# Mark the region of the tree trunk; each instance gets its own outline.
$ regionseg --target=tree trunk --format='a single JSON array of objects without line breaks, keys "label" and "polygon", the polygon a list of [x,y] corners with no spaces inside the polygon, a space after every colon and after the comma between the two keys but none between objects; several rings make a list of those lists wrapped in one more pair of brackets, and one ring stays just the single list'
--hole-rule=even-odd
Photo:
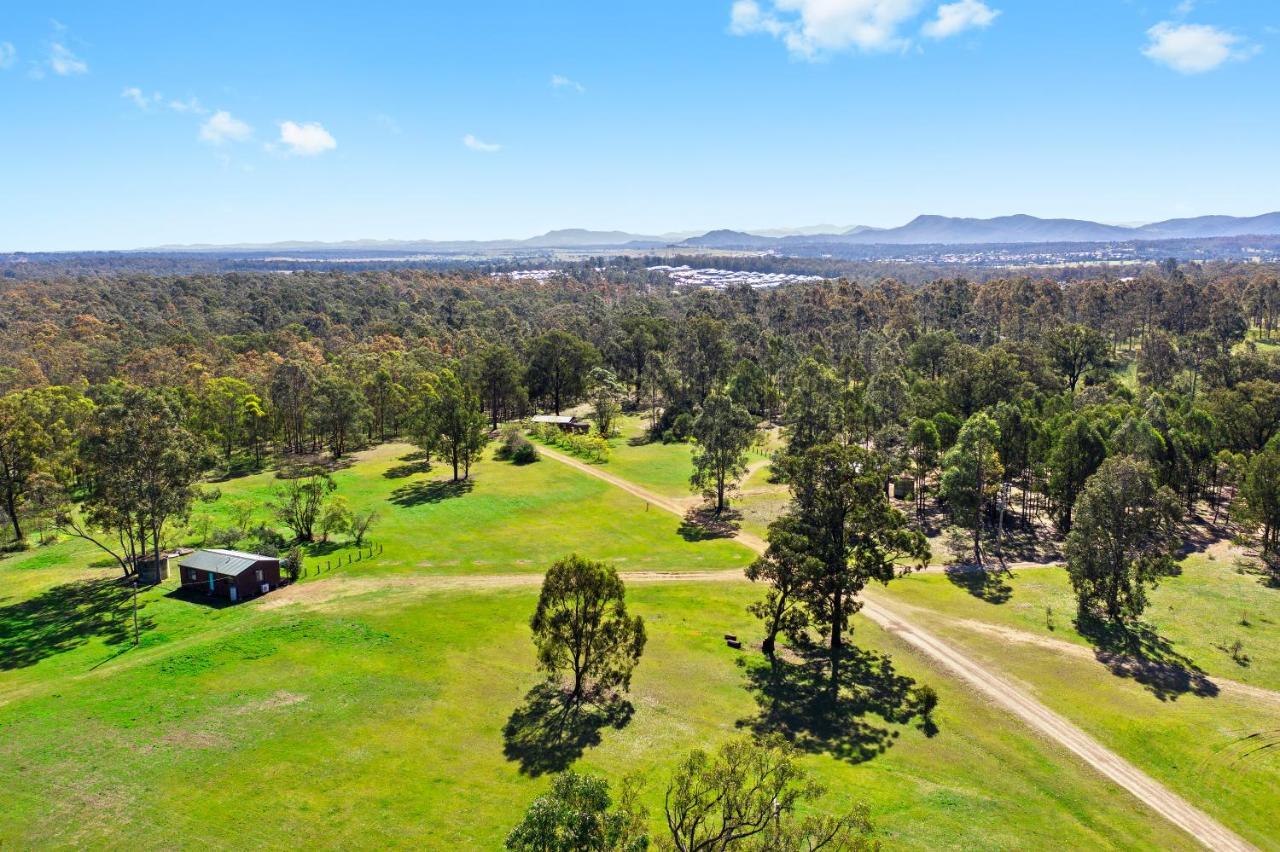
[{"label": "tree trunk", "polygon": [[842,629],[844,600],[842,591],[837,591],[833,596],[833,604],[831,630],[830,651],[831,675],[830,688],[833,695],[838,689],[839,685],[840,667],[843,644]]},{"label": "tree trunk", "polygon": [[11,479],[5,493],[6,507],[9,514],[16,542],[21,542],[23,539],[23,532],[21,528],[18,513],[16,506],[16,496]]}]

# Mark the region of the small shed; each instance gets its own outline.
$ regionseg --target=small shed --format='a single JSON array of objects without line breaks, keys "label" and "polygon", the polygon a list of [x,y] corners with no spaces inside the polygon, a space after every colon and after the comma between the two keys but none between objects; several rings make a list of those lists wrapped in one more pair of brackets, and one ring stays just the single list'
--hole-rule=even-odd
[{"label": "small shed", "polygon": [[278,587],[281,582],[280,559],[273,557],[233,550],[205,549],[188,554],[179,561],[180,579],[184,589],[226,599],[234,602],[264,594]]},{"label": "small shed", "polygon": [[192,552],[191,548],[180,548],[173,551],[160,554],[158,559],[152,558],[149,554],[139,557],[134,563],[136,575],[140,584],[145,585],[156,585],[168,579],[170,575],[171,565],[171,560],[182,557]]},{"label": "small shed", "polygon": [[572,432],[582,434],[588,433],[590,429],[590,422],[571,415],[537,415],[532,418],[532,423],[553,425],[565,432]]}]

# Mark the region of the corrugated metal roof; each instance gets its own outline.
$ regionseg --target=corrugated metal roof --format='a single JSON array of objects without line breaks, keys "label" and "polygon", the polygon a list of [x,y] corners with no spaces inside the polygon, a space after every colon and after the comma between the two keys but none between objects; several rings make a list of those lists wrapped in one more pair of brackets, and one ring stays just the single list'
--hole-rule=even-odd
[{"label": "corrugated metal roof", "polygon": [[257,563],[266,560],[276,560],[274,557],[232,550],[218,549],[204,549],[186,556],[179,563],[180,567],[190,568],[227,576],[237,576]]},{"label": "corrugated metal roof", "polygon": [[575,422],[576,418],[572,416],[560,415],[537,415],[532,418],[532,422],[538,423],[559,424],[571,424]]}]

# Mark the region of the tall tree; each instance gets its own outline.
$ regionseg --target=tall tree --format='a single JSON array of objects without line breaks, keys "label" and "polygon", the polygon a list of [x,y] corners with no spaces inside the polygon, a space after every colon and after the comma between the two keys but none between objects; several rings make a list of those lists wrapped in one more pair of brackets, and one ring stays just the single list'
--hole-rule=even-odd
[{"label": "tall tree", "polygon": [[922,521],[924,516],[926,483],[928,475],[937,465],[941,441],[935,424],[928,419],[918,418],[911,422],[907,437],[907,450],[912,466],[915,503],[918,519]]},{"label": "tall tree", "polygon": [[154,391],[126,386],[117,400],[104,404],[95,411],[86,437],[79,446],[86,487],[81,516],[66,510],[59,519],[61,528],[93,543],[116,560],[127,577],[140,559],[159,559],[166,523],[186,519],[196,493],[195,482],[200,472],[201,442],[181,424],[179,415],[161,394]]},{"label": "tall tree", "polygon": [[927,563],[930,551],[924,535],[909,528],[907,519],[888,502],[881,467],[875,455],[859,446],[823,443],[783,460],[786,480],[790,483],[797,531],[804,536],[805,563],[813,572],[799,587],[811,620],[821,625],[830,638],[831,687],[839,684],[840,665],[849,618],[861,608],[860,593],[871,580],[886,583],[895,578],[899,562]]},{"label": "tall tree", "polygon": [[25,390],[0,397],[0,491],[16,543],[21,543],[25,538],[21,520],[29,497],[38,490],[43,496],[51,496],[50,488],[68,484],[75,462],[74,457],[76,434],[92,412],[93,404],[71,388],[54,387]]},{"label": "tall tree", "polygon": [[525,379],[530,398],[550,401],[556,414],[560,414],[564,404],[582,395],[586,388],[586,381],[591,368],[600,362],[599,352],[591,344],[566,331],[552,330],[535,339],[531,348]]},{"label": "tall tree", "polygon": [[847,852],[869,852],[878,848],[865,805],[838,817],[810,813],[803,817],[798,814],[824,795],[824,789],[809,778],[796,749],[777,737],[759,741],[745,736],[722,745],[713,755],[699,749],[692,752],[675,769],[663,800],[671,847],[680,852],[724,852],[737,849],[787,852],[824,849]]},{"label": "tall tree", "polygon": [[451,463],[454,482],[469,476],[470,467],[488,441],[486,430],[487,421],[480,409],[478,398],[473,390],[461,381],[451,369],[445,369],[440,373],[434,386],[425,401],[420,419],[420,441],[427,452],[434,452]]},{"label": "tall tree", "polygon": [[1106,442],[1096,426],[1084,415],[1074,415],[1060,430],[1049,456],[1049,475],[1048,490],[1055,503],[1058,527],[1067,534],[1071,528],[1075,502],[1089,477],[1097,470],[1107,455]]},{"label": "tall tree", "polygon": [[489,412],[492,430],[497,430],[500,418],[503,413],[511,410],[521,397],[521,368],[515,353],[510,347],[503,344],[490,344],[479,352],[473,369],[485,404]]},{"label": "tall tree", "polygon": [[1103,367],[1107,362],[1111,346],[1105,336],[1096,330],[1080,324],[1069,324],[1054,329],[1045,337],[1048,353],[1054,365],[1067,381],[1070,392],[1074,395],[1080,378],[1091,369]]},{"label": "tall tree", "polygon": [[1270,561],[1280,557],[1280,440],[1274,439],[1249,461],[1240,492],[1246,518],[1261,528],[1261,542],[1264,554]]},{"label": "tall tree", "polygon": [[943,460],[943,472],[940,484],[940,495],[949,507],[954,518],[969,527],[972,535],[974,564],[983,565],[982,535],[984,524],[984,514],[989,504],[999,493],[1003,475],[998,448],[1000,440],[1000,429],[994,419],[983,411],[970,416],[961,429],[955,445],[947,452]]},{"label": "tall tree", "polygon": [[336,484],[327,472],[316,470],[305,476],[300,476],[284,480],[274,491],[270,507],[277,519],[293,532],[297,541],[313,542],[316,527],[332,494],[336,489]]},{"label": "tall tree", "polygon": [[765,632],[761,651],[776,664],[776,641],[780,632],[795,641],[810,624],[808,610],[803,606],[805,586],[813,577],[820,576],[822,567],[813,555],[804,521],[795,514],[788,512],[771,522],[768,531],[768,549],[746,569],[746,576],[753,582],[765,582],[769,587],[765,598],[750,605],[747,610],[765,623]]},{"label": "tall tree", "polygon": [[1066,543],[1067,568],[1082,614],[1100,605],[1110,619],[1138,616],[1146,606],[1146,590],[1173,571],[1173,558],[1178,542],[1176,527],[1179,516],[1178,498],[1166,487],[1160,486],[1150,465],[1123,455],[1107,459],[1089,479],[1078,501],[1076,519]]},{"label": "tall tree", "polygon": [[625,394],[625,389],[614,373],[606,368],[598,366],[592,369],[587,382],[588,398],[591,408],[591,415],[596,424],[598,433],[603,438],[610,438],[616,430],[616,422],[621,413],[621,402]]},{"label": "tall tree", "polygon": [[614,690],[629,690],[631,674],[644,649],[646,636],[642,617],[627,614],[624,584],[613,566],[572,555],[554,563],[546,574],[531,625],[540,667],[552,678],[569,676],[569,701],[573,705],[603,697]]},{"label": "tall tree", "polygon": [[743,407],[722,393],[713,393],[706,398],[693,424],[693,436],[697,442],[693,454],[693,472],[690,480],[693,487],[716,502],[716,514],[721,513],[725,507],[726,491],[732,489],[747,471],[747,453],[757,432],[755,418]]},{"label": "tall tree", "polygon": [[347,452],[354,437],[359,438],[362,428],[372,419],[372,411],[364,394],[355,383],[337,371],[330,369],[322,373],[314,385],[313,421],[314,427],[323,438],[328,447],[332,457],[335,461]]},{"label": "tall tree", "polygon": [[636,779],[625,779],[619,802],[615,806],[606,780],[588,775],[580,775],[570,770],[556,775],[549,791],[531,802],[522,820],[506,837],[505,848],[514,852],[643,852],[649,845],[644,826],[644,810],[635,799],[640,786]]},{"label": "tall tree", "polygon": [[230,377],[220,377],[207,380],[198,401],[197,420],[203,433],[209,441],[222,448],[225,465],[230,466],[234,449],[241,442],[244,425],[242,414],[245,398],[253,392],[251,386],[242,380]]}]

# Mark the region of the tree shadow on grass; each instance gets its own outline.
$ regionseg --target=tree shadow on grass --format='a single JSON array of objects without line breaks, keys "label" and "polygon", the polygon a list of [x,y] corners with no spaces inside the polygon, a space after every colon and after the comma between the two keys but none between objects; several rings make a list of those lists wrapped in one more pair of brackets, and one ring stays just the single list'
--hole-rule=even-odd
[{"label": "tree shadow on grass", "polygon": [[727,509],[717,515],[713,508],[702,506],[689,510],[684,517],[679,528],[679,533],[686,541],[693,542],[734,537],[737,534],[742,513],[736,510]]},{"label": "tree shadow on grass", "polygon": [[393,503],[402,507],[410,507],[422,504],[436,503],[463,496],[474,488],[474,481],[470,479],[458,480],[460,481],[446,480],[422,481],[410,483],[395,489],[389,499]]},{"label": "tree shadow on grass", "polygon": [[573,704],[560,686],[549,680],[534,686],[527,694],[523,704],[512,712],[504,728],[504,754],[508,760],[519,762],[522,773],[533,777],[563,771],[581,756],[587,748],[599,745],[604,728],[622,729],[628,724],[634,712],[633,704],[619,696],[611,696],[599,702]]},{"label": "tree shadow on grass", "polygon": [[431,467],[430,455],[419,450],[399,457],[397,460],[404,463],[389,467],[383,474],[386,479],[397,479],[428,472]]},{"label": "tree shadow on grass", "polygon": [[1006,603],[1011,599],[1013,590],[1007,581],[1004,572],[990,570],[986,568],[967,564],[950,566],[945,569],[945,575],[951,583],[983,601],[997,605]]},{"label": "tree shadow on grass", "polygon": [[1143,622],[1111,622],[1090,614],[1081,614],[1075,620],[1077,631],[1094,645],[1096,658],[1117,677],[1130,678],[1144,686],[1162,701],[1175,700],[1186,692],[1201,697],[1216,697],[1220,690],[1190,658],[1174,649],[1169,641],[1158,634],[1154,628]]},{"label": "tree shadow on grass", "polygon": [[931,687],[919,687],[913,679],[897,673],[889,656],[852,647],[845,648],[839,685],[833,692],[830,676],[830,661],[825,649],[811,646],[789,654],[790,659],[778,659],[774,665],[758,660],[740,662],[747,670],[748,689],[753,693],[759,710],[756,715],[736,723],[758,735],[778,733],[804,751],[829,754],[851,763],[861,763],[885,752],[900,735],[895,727],[913,722],[929,738],[939,731],[932,717],[937,698]]},{"label": "tree shadow on grass", "polygon": [[[0,671],[29,667],[44,659],[76,648],[97,637],[112,645],[131,642],[133,637],[132,604],[132,586],[118,579],[112,578],[66,583],[49,589],[29,599],[0,607]],[[139,613],[139,632],[149,630],[154,626],[153,620]]]}]

